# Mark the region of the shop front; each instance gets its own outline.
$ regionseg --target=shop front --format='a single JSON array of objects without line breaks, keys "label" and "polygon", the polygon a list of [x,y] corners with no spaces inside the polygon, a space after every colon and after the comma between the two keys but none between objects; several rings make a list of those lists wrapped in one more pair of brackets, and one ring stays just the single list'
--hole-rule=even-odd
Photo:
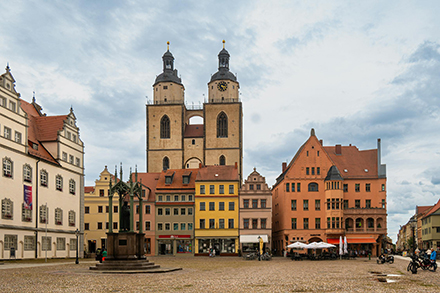
[{"label": "shop front", "polygon": [[229,256],[237,254],[236,246],[238,238],[201,238],[196,240],[197,245],[198,249],[198,255],[208,255],[215,248],[216,256],[221,255],[229,255]]},{"label": "shop front", "polygon": [[243,253],[248,252],[254,252],[259,251],[259,246],[260,244],[259,237],[262,238],[263,242],[263,250],[265,253],[266,249],[266,248],[270,249],[268,245],[269,241],[269,239],[268,235],[240,235],[240,242],[241,250]]},{"label": "shop front", "polygon": [[157,242],[158,251],[158,255],[174,255],[193,254],[193,239],[191,235],[159,235]]}]

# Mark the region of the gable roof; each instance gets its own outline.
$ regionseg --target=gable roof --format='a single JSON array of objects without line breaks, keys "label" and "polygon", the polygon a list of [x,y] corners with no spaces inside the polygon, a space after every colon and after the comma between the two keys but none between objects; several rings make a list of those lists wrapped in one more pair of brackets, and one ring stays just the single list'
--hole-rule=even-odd
[{"label": "gable roof", "polygon": [[[184,190],[195,189],[195,182],[198,169],[169,169],[160,173],[160,177],[158,183],[156,187],[157,191],[171,190],[175,191]],[[189,184],[183,184],[183,176],[189,176]],[[172,180],[171,184],[166,184],[165,181],[167,176],[172,176]]]},{"label": "gable roof", "polygon": [[196,181],[239,181],[238,169],[234,166],[224,165],[220,165],[222,166],[203,166],[198,170]]},{"label": "gable roof", "polygon": [[341,175],[344,179],[349,178],[378,178],[377,159],[377,149],[359,151],[358,147],[352,146],[341,146],[341,154],[336,154],[336,146],[325,146],[324,149],[341,172]]},{"label": "gable roof", "polygon": [[431,215],[440,209],[440,200],[428,211],[430,212],[427,212],[425,216],[422,217],[425,218]]},{"label": "gable roof", "polygon": [[84,189],[84,193],[90,193],[94,192],[95,188],[94,186],[85,186]]},{"label": "gable roof", "polygon": [[[137,173],[138,177],[138,182],[139,182],[143,185],[149,187],[151,190],[151,192],[146,191],[146,197],[147,195],[146,201],[155,201],[156,189],[157,184],[161,173]],[[132,178],[134,179],[135,174],[132,174]]]},{"label": "gable roof", "polygon": [[430,209],[434,207],[434,205],[430,205],[432,206],[416,206],[416,213],[417,215],[425,213]]}]

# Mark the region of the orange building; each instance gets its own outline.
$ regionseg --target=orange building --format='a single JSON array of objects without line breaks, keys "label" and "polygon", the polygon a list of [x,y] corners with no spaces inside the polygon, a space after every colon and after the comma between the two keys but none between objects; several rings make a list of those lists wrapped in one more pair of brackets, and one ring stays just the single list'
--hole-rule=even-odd
[{"label": "orange building", "polygon": [[279,253],[289,244],[295,241],[311,242],[322,241],[334,244],[339,244],[339,238],[346,236],[349,250],[353,250],[362,253],[371,251],[373,256],[379,254],[385,237],[387,233],[386,210],[386,166],[381,164],[381,151],[379,138],[377,149],[360,151],[356,146],[323,146],[322,140],[318,140],[313,128],[310,137],[300,148],[290,163],[283,163],[282,173],[277,179],[272,191],[273,199],[273,245]]}]

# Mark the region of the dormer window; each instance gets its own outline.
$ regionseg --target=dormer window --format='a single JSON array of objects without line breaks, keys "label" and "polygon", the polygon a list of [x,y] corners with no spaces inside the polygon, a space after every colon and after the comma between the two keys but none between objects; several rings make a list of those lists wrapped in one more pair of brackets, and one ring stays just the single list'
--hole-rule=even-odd
[{"label": "dormer window", "polygon": [[34,143],[32,143],[32,148],[36,150],[38,150],[38,144]]},{"label": "dormer window", "polygon": [[171,184],[172,182],[172,176],[166,176],[165,179],[165,184]]}]

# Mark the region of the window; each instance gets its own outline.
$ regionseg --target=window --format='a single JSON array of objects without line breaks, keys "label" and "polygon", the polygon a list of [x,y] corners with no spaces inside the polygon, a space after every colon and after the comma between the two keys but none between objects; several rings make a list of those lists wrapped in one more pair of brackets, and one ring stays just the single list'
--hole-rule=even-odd
[{"label": "window", "polygon": [[62,209],[58,208],[56,208],[55,211],[55,224],[58,225],[62,225],[62,221],[63,217]]},{"label": "window", "polygon": [[355,184],[355,192],[360,192],[360,184]]},{"label": "window", "polygon": [[309,219],[308,218],[304,218],[303,221],[303,229],[309,229],[309,220],[308,222]]},{"label": "window", "polygon": [[26,251],[30,251],[35,250],[35,236],[26,236],[25,234],[24,239],[24,250]]},{"label": "window", "polygon": [[385,199],[382,199],[382,208],[385,208]]},{"label": "window", "polygon": [[163,201],[163,196],[161,195],[158,196],[158,201],[161,202]]},{"label": "window", "polygon": [[256,184],[256,186],[257,190],[261,190],[261,184]]},{"label": "window", "polygon": [[164,157],[163,160],[163,169],[164,171],[168,170],[170,165],[169,160],[169,158],[168,157]]},{"label": "window", "polygon": [[186,215],[186,209],[185,208],[181,208],[180,211],[180,215]]},{"label": "window", "polygon": [[209,229],[215,229],[215,220],[213,219],[209,219]]},{"label": "window", "polygon": [[42,250],[45,251],[51,251],[51,237],[42,236]]},{"label": "window", "polygon": [[192,195],[188,195],[188,201],[191,201],[189,202],[193,201],[193,196]]},{"label": "window", "polygon": [[225,209],[225,207],[224,202],[219,202],[219,211],[224,211]]},{"label": "window", "polygon": [[74,180],[72,179],[70,179],[69,182],[69,193],[73,195],[75,195],[76,191],[76,184]]},{"label": "window", "polygon": [[224,219],[219,219],[219,229],[224,229],[225,228],[225,224]]},{"label": "window", "polygon": [[224,194],[224,185],[219,185],[219,194]]},{"label": "window", "polygon": [[171,229],[170,223],[165,223],[165,230],[168,231]]},{"label": "window", "polygon": [[309,184],[308,187],[308,191],[311,192],[317,192],[318,190],[318,185],[317,183],[313,183],[313,182]]},{"label": "window", "polygon": [[186,223],[181,223],[180,226],[180,230],[186,230]]},{"label": "window", "polygon": [[0,106],[7,107],[7,102],[6,98],[0,97]]},{"label": "window", "polygon": [[188,208],[188,215],[193,215],[193,209],[192,208]]},{"label": "window", "polygon": [[249,223],[250,219],[243,219],[243,228],[245,229],[249,229]]},{"label": "window", "polygon": [[69,162],[70,164],[74,164],[74,156],[73,155],[69,155]]},{"label": "window", "polygon": [[260,219],[260,224],[261,228],[260,226],[261,229],[266,229],[267,221],[267,219]]},{"label": "window", "polygon": [[245,208],[249,208],[249,199],[243,199],[243,207]]},{"label": "window", "polygon": [[[113,209],[114,209],[114,213],[118,213],[118,206],[114,206]],[[116,227],[116,229],[117,229],[117,228]]]},{"label": "window", "polygon": [[309,209],[308,206],[308,200],[303,200],[303,210],[306,211]]},{"label": "window", "polygon": [[169,185],[170,184],[171,184],[173,180],[173,176],[174,174],[170,176],[165,176],[165,184]]},{"label": "window", "polygon": [[311,169],[311,174],[314,175],[315,175],[315,169],[313,166]]},{"label": "window", "polygon": [[385,191],[385,184],[382,184],[381,186],[381,190],[384,191]]},{"label": "window", "polygon": [[228,227],[229,229],[233,229],[234,227],[234,219],[228,219]]},{"label": "window", "polygon": [[189,176],[185,175],[184,174],[182,181],[183,179],[183,184],[189,184],[190,178]]},{"label": "window", "polygon": [[343,190],[344,192],[348,192],[348,184],[343,184]]},{"label": "window", "polygon": [[360,208],[360,200],[355,200],[355,208]]},{"label": "window", "polygon": [[249,185],[249,190],[253,190],[254,189],[254,185],[252,184]]},{"label": "window", "polygon": [[113,222],[113,229],[117,230],[118,228],[118,222]]},{"label": "window", "polygon": [[72,141],[75,142],[77,141],[77,136],[74,134],[72,134]]},{"label": "window", "polygon": [[150,221],[146,221],[145,224],[145,229],[146,231],[150,231],[151,229],[151,222]]},{"label": "window", "polygon": [[165,208],[165,215],[170,215],[170,208]]},{"label": "window", "polygon": [[188,223],[188,230],[193,230],[193,223]]},{"label": "window", "polygon": [[291,210],[294,211],[297,209],[297,201],[295,200],[291,200]]},{"label": "window", "polygon": [[315,229],[321,229],[321,224],[320,226],[321,223],[320,218],[315,218]]},{"label": "window", "polygon": [[205,219],[200,219],[199,223],[200,229],[205,229]]},{"label": "window", "polygon": [[290,190],[290,184],[288,183],[286,183],[286,192],[289,192]]},{"label": "window", "polygon": [[71,210],[70,210],[68,214],[68,218],[69,224],[70,227],[74,227],[76,222],[76,215],[75,211]]},{"label": "window", "polygon": [[209,202],[209,211],[214,211],[215,209],[215,203],[213,202]]},{"label": "window", "polygon": [[178,208],[174,208],[173,211],[173,215],[179,215],[179,209]]},{"label": "window", "polygon": [[301,187],[300,183],[297,183],[297,192],[300,192],[301,191]]},{"label": "window", "polygon": [[17,242],[17,235],[11,235],[5,234],[4,239],[4,249],[6,250],[10,250],[12,246],[16,250],[18,249]]},{"label": "window", "polygon": [[370,192],[371,190],[370,183],[367,183],[366,186],[366,192]]},{"label": "window", "polygon": [[260,202],[261,208],[266,208],[266,200],[265,199],[261,199]]},{"label": "window", "polygon": [[98,206],[98,213],[103,213],[103,206]]},{"label": "window", "polygon": [[164,115],[161,120],[160,123],[160,138],[162,139],[166,139],[170,138],[170,120],[167,115]]},{"label": "window", "polygon": [[169,195],[166,196],[166,201],[169,202],[171,201],[171,196]]},{"label": "window", "polygon": [[22,139],[22,134],[19,132],[15,131],[15,142],[20,143],[21,145]]},{"label": "window", "polygon": [[200,185],[200,194],[205,194],[205,185]]},{"label": "window", "polygon": [[202,211],[205,211],[205,202],[200,202],[200,209],[198,210]]},{"label": "window", "polygon": [[225,113],[223,112],[222,112],[218,115],[217,120],[217,137],[219,138],[228,137],[228,119]]},{"label": "window", "polygon": [[233,202],[229,202],[229,211],[234,211],[235,209],[235,203]]},{"label": "window", "polygon": [[146,205],[145,208],[145,214],[150,214],[151,213],[151,209],[150,205]]},{"label": "window", "polygon": [[67,162],[67,153],[66,152],[62,152],[62,160]]},{"label": "window", "polygon": [[371,208],[371,200],[368,200],[367,198],[365,207],[367,208]]},{"label": "window", "polygon": [[26,163],[23,167],[23,180],[27,182],[32,182],[32,168],[27,164]]},{"label": "window", "polygon": [[319,211],[320,209],[320,200],[315,200],[315,210]]},{"label": "window", "polygon": [[163,209],[162,208],[159,208],[157,209],[158,215],[163,215]]},{"label": "window", "polygon": [[67,139],[71,140],[71,132],[67,131],[66,134],[67,132]]},{"label": "window", "polygon": [[310,175],[310,170],[309,169],[311,168],[307,167],[306,168],[306,175]]},{"label": "window", "polygon": [[61,175],[57,175],[56,178],[56,190],[61,191],[63,190],[62,185],[63,187],[63,179]]},{"label": "window", "polygon": [[13,169],[13,165],[12,160],[6,157],[6,158],[3,159],[3,174],[5,177],[12,178]]},{"label": "window", "polygon": [[210,194],[214,194],[215,192],[215,186],[214,185],[210,185]]},{"label": "window", "polygon": [[229,185],[229,194],[234,194],[234,185]]},{"label": "window", "polygon": [[76,158],[76,166],[80,166],[80,159],[78,158]]},{"label": "window", "polygon": [[22,206],[22,221],[25,222],[31,222],[32,220],[32,210],[27,208],[25,205],[25,203],[23,203]]},{"label": "window", "polygon": [[42,205],[42,207],[41,205],[39,209],[40,219],[40,223],[44,224],[47,223],[48,217],[48,209],[46,205]]},{"label": "window", "polygon": [[291,218],[291,229],[297,229],[297,219],[295,218]]},{"label": "window", "polygon": [[[318,175],[320,175],[320,167],[318,167],[316,168],[317,174]],[[319,155],[319,150],[318,152],[318,157]]]},{"label": "window", "polygon": [[219,159],[219,165],[225,165],[225,160],[226,162],[225,158],[224,154],[223,156],[222,154]]},{"label": "window", "polygon": [[102,222],[98,222],[97,224],[97,228],[98,230],[102,230],[103,227]]},{"label": "window", "polygon": [[158,231],[162,231],[163,229],[163,224],[162,223],[158,223],[157,229]]},{"label": "window", "polygon": [[104,197],[105,193],[104,195],[104,190],[102,189],[99,190],[99,195],[100,197]]},{"label": "window", "polygon": [[258,219],[252,219],[252,229],[258,229]]},{"label": "window", "polygon": [[348,200],[344,200],[344,209],[348,209]]},{"label": "window", "polygon": [[5,126],[4,129],[4,138],[8,139],[12,139],[12,133],[11,129]]},{"label": "window", "polygon": [[6,198],[2,200],[2,219],[13,219],[13,202],[8,198]]},{"label": "window", "polygon": [[41,170],[40,173],[40,185],[46,187],[48,186],[48,175],[47,171],[43,170]]},{"label": "window", "polygon": [[258,199],[253,199],[252,202],[252,208],[254,209],[258,208]]},{"label": "window", "polygon": [[174,231],[179,230],[179,223],[174,223],[173,225],[173,229]]},{"label": "window", "polygon": [[105,211],[106,209],[106,213],[109,213],[109,206],[107,204]]}]

